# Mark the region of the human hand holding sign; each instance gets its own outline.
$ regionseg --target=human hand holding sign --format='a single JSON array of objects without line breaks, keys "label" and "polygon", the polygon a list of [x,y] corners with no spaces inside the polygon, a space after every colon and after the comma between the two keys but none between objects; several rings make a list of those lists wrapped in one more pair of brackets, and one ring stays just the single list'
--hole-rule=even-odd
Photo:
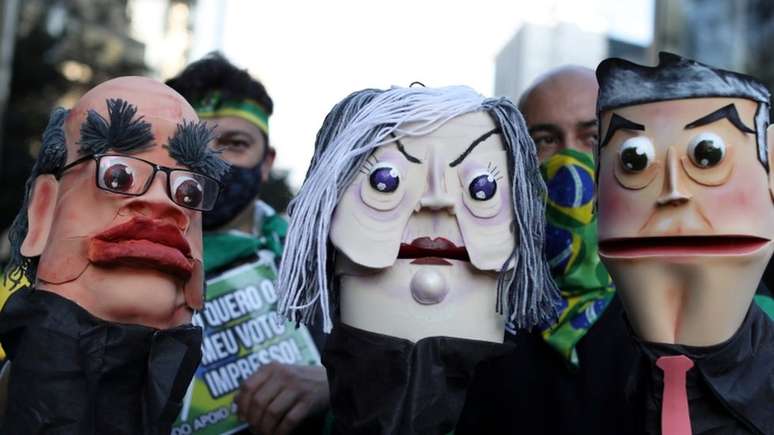
[{"label": "human hand holding sign", "polygon": [[329,406],[329,392],[326,374],[323,366],[307,366],[272,363],[262,367],[243,383],[235,398],[239,418],[247,422],[252,432],[262,435],[284,435],[290,433],[308,417]]}]

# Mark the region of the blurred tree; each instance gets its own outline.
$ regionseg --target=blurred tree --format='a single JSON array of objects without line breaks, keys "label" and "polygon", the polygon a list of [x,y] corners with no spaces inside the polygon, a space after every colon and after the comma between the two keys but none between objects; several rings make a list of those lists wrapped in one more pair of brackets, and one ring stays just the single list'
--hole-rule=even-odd
[{"label": "blurred tree", "polygon": [[111,77],[145,73],[144,45],[128,36],[130,23],[127,11],[128,0],[25,0],[19,5],[9,98],[3,119],[0,177],[0,232],[9,226],[23,200],[24,185],[39,146],[40,136],[47,122],[50,111],[58,105],[69,106],[86,90]]}]

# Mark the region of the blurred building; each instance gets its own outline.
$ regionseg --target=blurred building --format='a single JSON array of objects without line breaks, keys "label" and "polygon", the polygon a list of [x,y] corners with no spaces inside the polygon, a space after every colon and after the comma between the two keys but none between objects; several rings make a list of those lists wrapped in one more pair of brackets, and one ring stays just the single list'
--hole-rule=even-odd
[{"label": "blurred building", "polygon": [[655,7],[654,51],[667,50],[719,67],[747,73],[760,79],[771,89],[774,84],[774,58],[770,54],[770,44],[774,37],[774,3],[769,0],[657,0]]},{"label": "blurred building", "polygon": [[235,4],[233,0],[197,0],[193,17],[194,26],[196,31],[193,37],[188,60],[193,61],[201,58],[211,51],[219,51],[223,53],[226,51],[224,45],[224,37],[227,29],[225,26],[227,10],[237,8],[241,5]]},{"label": "blurred building", "polygon": [[495,63],[495,95],[510,97],[514,102],[534,79],[547,70],[560,65],[571,63],[594,68],[607,53],[607,42],[604,35],[584,31],[571,23],[560,23],[554,26],[547,26],[531,24],[525,24],[497,55]]},{"label": "blurred building", "polygon": [[166,79],[176,74],[185,67],[188,61],[193,39],[195,0],[129,0],[127,9],[131,19],[130,32],[133,38],[143,43],[145,49],[143,59],[149,71],[149,75],[159,79]]},{"label": "blurred building", "polygon": [[636,62],[645,62],[649,48],[613,38],[605,34],[586,31],[573,24],[561,22],[552,26],[547,26],[528,23],[522,26],[496,57],[495,74],[495,95],[508,97],[517,102],[524,90],[540,75],[553,68],[568,64],[580,65],[593,69],[605,58],[610,56],[623,57]]}]

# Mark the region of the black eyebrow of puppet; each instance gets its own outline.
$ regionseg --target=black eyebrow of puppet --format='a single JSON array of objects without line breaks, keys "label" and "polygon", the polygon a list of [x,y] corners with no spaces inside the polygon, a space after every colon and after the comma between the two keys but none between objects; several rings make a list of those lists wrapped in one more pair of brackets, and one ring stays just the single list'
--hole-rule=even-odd
[{"label": "black eyebrow of puppet", "polygon": [[485,133],[478,138],[473,141],[468,147],[459,157],[449,164],[450,167],[454,167],[460,164],[472,151],[476,146],[484,141],[494,134],[501,134],[499,127],[497,127]]},{"label": "black eyebrow of puppet", "polygon": [[618,115],[613,113],[609,126],[604,139],[601,143],[600,148],[604,147],[612,138],[616,131],[622,129],[638,131],[645,131],[645,126],[629,120]]},{"label": "black eyebrow of puppet", "polygon": [[715,122],[725,118],[739,130],[744,133],[755,133],[755,131],[751,129],[742,122],[736,109],[735,105],[731,103],[713,112],[686,125],[684,129],[690,129]]},{"label": "black eyebrow of puppet", "polygon": [[397,146],[398,149],[404,156],[408,161],[414,163],[419,164],[423,163],[419,159],[409,154],[408,154],[403,145],[397,137],[392,133],[389,134],[395,139]]}]

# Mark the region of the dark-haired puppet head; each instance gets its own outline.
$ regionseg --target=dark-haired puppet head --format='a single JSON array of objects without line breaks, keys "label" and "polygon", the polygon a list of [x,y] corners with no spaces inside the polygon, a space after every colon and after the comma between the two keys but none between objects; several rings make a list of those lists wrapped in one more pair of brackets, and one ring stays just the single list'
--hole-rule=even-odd
[{"label": "dark-haired puppet head", "polygon": [[736,331],[746,314],[761,275],[774,249],[774,207],[770,190],[770,151],[767,142],[769,94],[764,86],[751,77],[714,68],[673,54],[661,53],[659,65],[650,68],[619,59],[607,59],[596,69],[600,87],[598,102],[601,138],[598,153],[598,196],[600,255],[619,289],[636,332],[646,340],[704,346],[725,341]]},{"label": "dark-haired puppet head", "polygon": [[83,96],[71,110],[56,109],[43,136],[42,149],[27,185],[26,202],[11,228],[12,259],[8,269],[17,281],[22,273],[38,289],[52,291],[76,302],[94,315],[106,320],[165,328],[190,321],[191,310],[201,308],[203,280],[202,266],[201,211],[212,207],[218,195],[220,178],[228,167],[207,147],[212,132],[199,121],[193,109],[180,95],[161,83],[143,77],[122,77],[100,84]]},{"label": "dark-haired puppet head", "polygon": [[544,189],[533,144],[518,109],[507,98],[487,99],[466,86],[439,88],[410,87],[385,90],[366,89],[354,93],[332,108],[318,134],[315,152],[306,180],[291,207],[291,222],[278,281],[282,297],[279,305],[296,319],[310,320],[320,305],[326,330],[332,329],[331,306],[340,310],[342,324],[416,341],[427,336],[449,336],[501,342],[506,319],[525,329],[553,317],[558,294],[543,257]]}]

